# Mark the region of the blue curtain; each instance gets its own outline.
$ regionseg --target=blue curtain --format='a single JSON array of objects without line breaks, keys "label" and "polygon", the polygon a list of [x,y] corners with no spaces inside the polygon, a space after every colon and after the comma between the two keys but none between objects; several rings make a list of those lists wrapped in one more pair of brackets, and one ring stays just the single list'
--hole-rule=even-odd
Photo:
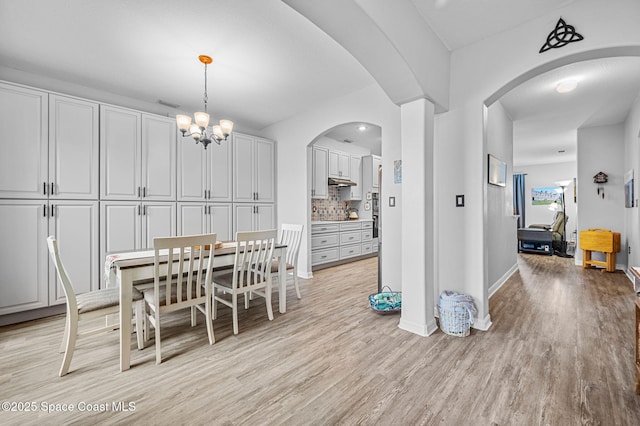
[{"label": "blue curtain", "polygon": [[525,174],[513,174],[513,196],[514,214],[519,215],[518,222],[518,228],[524,228],[525,226]]}]

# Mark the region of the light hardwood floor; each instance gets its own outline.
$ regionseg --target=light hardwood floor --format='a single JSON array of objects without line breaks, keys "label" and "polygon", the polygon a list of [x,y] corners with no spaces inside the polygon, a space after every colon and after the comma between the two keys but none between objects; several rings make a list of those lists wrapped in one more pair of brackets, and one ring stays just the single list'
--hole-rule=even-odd
[{"label": "light hardwood floor", "polygon": [[[0,401],[35,402],[39,412],[0,412],[1,424],[238,424],[257,425],[261,424],[496,425],[575,425],[579,424],[640,425],[640,396],[634,395],[633,380],[634,293],[630,282],[622,272],[607,274],[574,266],[572,259],[534,255],[519,255],[519,269],[489,301],[493,325],[488,332],[473,331],[467,338],[450,337],[439,331],[426,339],[398,329],[399,315],[381,316],[370,311],[366,297],[376,289],[376,259],[372,259],[315,272],[313,280],[301,280],[301,301],[290,286],[286,315],[277,314],[277,296],[274,300],[274,321],[269,323],[263,302],[254,299],[249,310],[239,312],[240,333],[234,337],[228,308],[215,323],[216,343],[209,347],[204,323],[190,329],[188,312],[171,315],[163,331],[163,364],[155,365],[153,344],[142,351],[132,350],[133,369],[118,373],[118,333],[79,342],[67,377],[57,377],[61,355],[57,352],[63,330],[63,316],[0,328]],[[75,412],[43,413],[41,403],[74,404]],[[77,412],[80,403],[107,404],[109,412]],[[136,411],[114,412],[112,402],[134,402]]]}]

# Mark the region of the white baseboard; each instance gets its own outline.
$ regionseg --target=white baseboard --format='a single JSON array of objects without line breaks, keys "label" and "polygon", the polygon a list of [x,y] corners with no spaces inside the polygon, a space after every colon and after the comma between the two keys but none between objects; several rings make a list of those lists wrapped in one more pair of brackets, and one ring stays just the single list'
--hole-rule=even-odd
[{"label": "white baseboard", "polygon": [[476,319],[471,327],[477,330],[484,331],[488,331],[492,324],[492,322],[489,314],[488,314],[482,319]]},{"label": "white baseboard", "polygon": [[518,266],[516,262],[505,274],[492,285],[490,286],[489,291],[489,296],[487,297],[491,298],[500,287],[518,270]]},{"label": "white baseboard", "polygon": [[435,318],[430,318],[427,324],[420,324],[411,322],[401,317],[398,327],[403,330],[425,337],[430,335],[434,333],[438,328],[436,323]]},{"label": "white baseboard", "polygon": [[313,276],[312,272],[305,272],[299,271],[298,273],[298,277],[305,279],[309,279],[314,277]]}]

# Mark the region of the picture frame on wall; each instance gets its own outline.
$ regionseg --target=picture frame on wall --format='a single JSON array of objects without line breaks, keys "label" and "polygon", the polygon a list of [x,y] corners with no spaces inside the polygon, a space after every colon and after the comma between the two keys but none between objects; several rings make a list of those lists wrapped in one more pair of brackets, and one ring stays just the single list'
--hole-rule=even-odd
[{"label": "picture frame on wall", "polygon": [[496,186],[505,187],[506,185],[507,166],[506,162],[505,162],[490,154],[488,156],[488,183]]},{"label": "picture frame on wall", "polygon": [[625,208],[634,208],[634,169],[630,169],[625,175],[624,194],[625,192]]}]

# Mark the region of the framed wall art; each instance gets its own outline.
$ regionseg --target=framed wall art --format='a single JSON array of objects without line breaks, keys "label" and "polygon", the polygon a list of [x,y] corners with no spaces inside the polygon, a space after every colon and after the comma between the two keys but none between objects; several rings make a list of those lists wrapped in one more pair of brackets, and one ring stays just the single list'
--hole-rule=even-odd
[{"label": "framed wall art", "polygon": [[506,162],[502,161],[490,154],[488,156],[488,183],[494,185],[502,187],[506,187],[506,183],[507,167]]}]

